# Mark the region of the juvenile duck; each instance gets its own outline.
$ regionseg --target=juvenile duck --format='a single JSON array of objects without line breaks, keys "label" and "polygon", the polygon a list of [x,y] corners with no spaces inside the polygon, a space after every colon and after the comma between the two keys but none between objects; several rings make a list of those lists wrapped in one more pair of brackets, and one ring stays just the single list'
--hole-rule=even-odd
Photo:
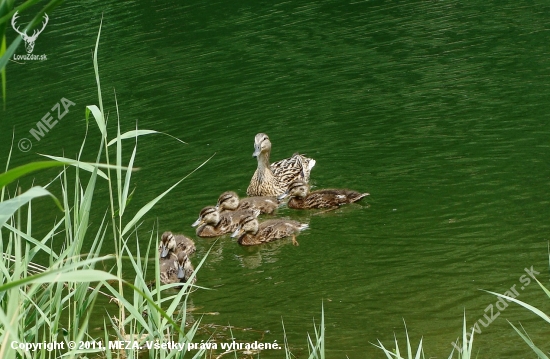
[{"label": "juvenile duck", "polygon": [[251,215],[255,217],[259,215],[259,210],[248,209],[228,212],[222,214],[213,206],[207,206],[201,210],[199,217],[192,225],[193,227],[197,227],[196,232],[197,236],[206,238],[207,237],[217,237],[234,231],[237,227],[242,217]]},{"label": "juvenile duck", "polygon": [[253,156],[257,158],[258,165],[249,185],[247,191],[248,196],[278,196],[285,192],[289,184],[293,181],[298,179],[307,183],[309,180],[310,172],[315,164],[315,160],[296,153],[292,157],[278,161],[270,165],[269,160],[271,149],[271,143],[268,136],[264,133],[260,133],[255,136],[254,151]]},{"label": "juvenile duck", "polygon": [[[182,251],[177,254],[171,253],[165,258],[159,258],[160,272],[160,279],[162,284],[181,283],[186,283],[194,272],[194,268],[186,253]],[[197,277],[194,277],[190,284],[195,283]]]},{"label": "juvenile duck", "polygon": [[216,207],[221,213],[238,210],[247,209],[258,209],[261,214],[273,214],[280,204],[276,197],[265,196],[249,197],[239,199],[237,193],[230,191],[226,191],[220,195]]},{"label": "juvenile duck", "polygon": [[163,233],[161,237],[161,241],[159,247],[159,253],[161,258],[166,258],[171,253],[177,254],[182,251],[186,253],[188,256],[195,252],[196,249],[193,240],[183,235],[179,234],[174,234],[168,231]]},{"label": "juvenile duck", "polygon": [[288,195],[290,198],[287,204],[288,208],[300,209],[323,208],[335,208],[341,205],[358,201],[364,197],[369,195],[369,193],[360,193],[355,191],[344,189],[326,189],[309,192],[309,187],[304,181],[294,181],[288,188],[286,192],[278,197],[279,201]]},{"label": "juvenile duck", "polygon": [[242,218],[237,228],[231,236],[233,238],[238,238],[238,243],[245,246],[256,245],[270,242],[287,237],[292,236],[292,243],[297,246],[296,235],[301,231],[309,227],[307,224],[303,224],[297,221],[285,219],[274,219],[265,221],[260,224],[256,218],[252,216],[247,216]]}]

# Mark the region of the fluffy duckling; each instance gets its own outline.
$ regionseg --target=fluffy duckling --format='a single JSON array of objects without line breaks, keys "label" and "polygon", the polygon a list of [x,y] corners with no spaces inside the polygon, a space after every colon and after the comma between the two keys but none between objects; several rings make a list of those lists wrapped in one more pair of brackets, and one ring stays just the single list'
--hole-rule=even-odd
[{"label": "fluffy duckling", "polygon": [[[171,253],[165,258],[160,258],[160,279],[162,284],[181,283],[186,283],[194,272],[194,268],[186,252],[182,251],[177,254]],[[196,283],[196,277],[194,277],[190,284]]]},{"label": "fluffy duckling", "polygon": [[253,156],[257,158],[258,165],[247,190],[248,196],[277,196],[283,194],[286,190],[291,182],[298,179],[307,183],[309,180],[310,172],[315,164],[315,160],[296,153],[292,157],[278,161],[270,165],[269,159],[271,150],[271,143],[268,136],[263,133],[259,133],[255,136],[254,151]]},{"label": "fluffy duckling", "polygon": [[177,254],[182,251],[186,253],[188,256],[195,252],[196,249],[193,240],[183,235],[179,234],[174,234],[168,231],[163,233],[161,237],[161,241],[159,247],[159,253],[161,258],[167,258],[171,252]]},{"label": "fluffy duckling", "polygon": [[273,214],[280,204],[276,197],[265,196],[249,197],[239,199],[239,196],[234,191],[226,191],[219,196],[216,208],[222,213],[226,213],[224,212],[246,209],[258,209],[261,214]]},{"label": "fluffy duckling", "polygon": [[210,237],[217,237],[234,231],[237,227],[242,217],[250,215],[255,217],[259,215],[259,210],[248,209],[228,212],[222,214],[213,206],[207,206],[201,210],[199,217],[192,225],[193,227],[197,227],[196,232],[197,236],[205,238]]},{"label": "fluffy duckling", "polygon": [[344,204],[352,203],[358,201],[364,197],[369,195],[369,193],[360,193],[355,191],[344,189],[326,189],[309,192],[309,186],[305,182],[297,180],[293,182],[288,188],[286,192],[278,197],[279,201],[288,195],[290,198],[287,204],[288,208],[300,209],[323,208],[336,208]]},{"label": "fluffy duckling", "polygon": [[247,216],[242,218],[237,228],[231,236],[233,238],[238,238],[238,243],[245,246],[256,245],[270,242],[287,237],[292,236],[292,243],[297,246],[296,235],[301,231],[309,227],[306,225],[294,220],[282,219],[274,219],[259,223],[257,219],[253,216]]}]

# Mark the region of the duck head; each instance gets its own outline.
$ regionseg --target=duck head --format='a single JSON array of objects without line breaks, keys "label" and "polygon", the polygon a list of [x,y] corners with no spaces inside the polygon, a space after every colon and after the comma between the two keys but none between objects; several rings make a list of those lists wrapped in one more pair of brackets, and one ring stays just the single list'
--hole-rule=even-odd
[{"label": "duck head", "polygon": [[191,225],[194,227],[201,226],[199,225],[206,224],[210,224],[214,226],[218,224],[220,220],[220,216],[218,210],[213,206],[207,206],[200,211],[199,218]]},{"label": "duck head", "polygon": [[259,227],[259,223],[257,219],[253,216],[246,216],[241,219],[237,228],[230,237],[235,238],[239,238],[246,233],[250,233],[255,234],[258,232]]},{"label": "duck head", "polygon": [[184,252],[180,252],[178,255],[177,261],[175,261],[175,264],[177,268],[177,276],[180,280],[185,278],[185,265],[188,260],[188,255]]},{"label": "duck head", "polygon": [[164,232],[161,238],[161,242],[159,248],[161,252],[160,256],[162,257],[160,258],[166,258],[171,250],[174,250],[176,246],[176,242],[174,236],[172,232]]},{"label": "duck head", "polygon": [[223,193],[222,193],[219,198],[217,204],[215,208],[218,210],[222,211],[224,210],[228,210],[232,211],[237,209],[239,205],[239,199],[238,194],[232,191],[228,191]]},{"label": "duck head", "polygon": [[258,133],[255,137],[254,146],[254,150],[253,157],[257,157],[262,153],[269,153],[271,150],[271,143],[268,136],[266,134],[262,133]]},{"label": "duck head", "polygon": [[292,197],[303,198],[307,197],[308,193],[309,193],[309,189],[308,185],[304,182],[300,180],[296,180],[290,184],[286,192],[278,196],[278,200],[282,200],[284,198],[288,196],[292,198]]}]

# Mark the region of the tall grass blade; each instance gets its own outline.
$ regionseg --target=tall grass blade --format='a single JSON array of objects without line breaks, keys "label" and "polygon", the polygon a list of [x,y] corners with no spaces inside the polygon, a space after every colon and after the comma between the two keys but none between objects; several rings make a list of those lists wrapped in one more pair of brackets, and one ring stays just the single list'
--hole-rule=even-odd
[{"label": "tall grass blade", "polygon": [[56,161],[40,161],[26,164],[12,169],[0,175],[0,188],[1,188],[11,183],[28,174],[39,170],[53,167],[57,167],[66,165],[67,163]]},{"label": "tall grass blade", "polygon": [[543,351],[538,348],[528,336],[524,334],[510,322],[509,323],[518,334],[537,355],[539,359],[549,359],[549,358]]},{"label": "tall grass blade", "polygon": [[485,291],[487,292],[502,298],[506,299],[507,301],[511,301],[524,307],[540,317],[547,322],[550,323],[550,317],[540,310],[535,307],[528,304],[524,302],[508,296],[493,292],[489,291]]},{"label": "tall grass blade", "polygon": [[127,132],[123,134],[118,134],[117,138],[113,139],[109,141],[108,146],[110,146],[120,140],[132,138],[139,136],[153,134],[162,134],[170,137],[184,144],[188,144],[176,137],[166,133],[153,130],[139,130],[135,129],[137,130],[132,130]]},{"label": "tall grass blade", "polygon": [[90,112],[91,112],[96,122],[101,133],[103,138],[107,138],[106,124],[101,110],[95,105],[88,105],[90,106],[86,106],[86,110],[85,115],[86,122],[88,122],[88,120]]},{"label": "tall grass blade", "polygon": [[122,195],[121,206],[119,211],[119,215],[122,216],[127,205],[129,201],[128,198],[128,194],[130,186],[131,174],[137,150],[137,135],[136,137],[136,143],[133,150],[128,166],[128,171],[126,171],[125,178],[124,187],[122,191]]},{"label": "tall grass blade", "polygon": [[[6,70],[5,66],[0,69],[1,84],[3,103],[3,108],[5,111],[6,99],[6,79],[7,81],[6,74]],[[0,58],[2,58],[6,52],[6,38],[5,34],[2,34],[1,38],[0,51]]]},{"label": "tall grass blade", "polygon": [[[42,156],[58,161],[62,162],[66,164],[80,168],[89,172],[93,172],[95,168],[117,169],[116,165],[105,164],[99,163],[89,163],[63,157],[54,156],[41,154]],[[108,177],[105,173],[98,169],[98,175],[105,179],[108,179]],[[127,170],[127,167],[121,167],[122,170]],[[132,170],[137,170],[136,168]]]},{"label": "tall grass blade", "polygon": [[63,212],[63,208],[59,201],[52,193],[40,186],[35,186],[20,195],[8,200],[4,201],[0,203],[0,228],[4,225],[15,212],[21,207],[26,204],[33,199],[45,196],[51,196],[54,201]]}]

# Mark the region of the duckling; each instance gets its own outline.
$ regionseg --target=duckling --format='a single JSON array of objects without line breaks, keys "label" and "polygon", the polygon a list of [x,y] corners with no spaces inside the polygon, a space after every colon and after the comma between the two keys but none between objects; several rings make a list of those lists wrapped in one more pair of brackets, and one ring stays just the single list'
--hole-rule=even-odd
[{"label": "duckling", "polygon": [[[194,272],[192,264],[187,255],[183,250],[176,255],[175,253],[171,252],[167,257],[159,259],[160,271],[160,279],[163,284],[182,283],[186,283]],[[195,283],[197,277],[194,277],[191,284]]]},{"label": "duckling", "polygon": [[256,218],[252,216],[247,216],[242,218],[237,228],[231,236],[233,238],[238,238],[238,243],[245,246],[256,245],[271,242],[285,237],[292,236],[292,243],[297,246],[296,235],[301,231],[308,228],[308,224],[303,224],[297,221],[285,219],[274,219],[265,221],[260,224]]},{"label": "duckling", "polygon": [[278,197],[279,201],[288,195],[290,198],[287,204],[288,208],[300,209],[323,208],[336,208],[342,205],[358,201],[364,197],[369,195],[369,193],[360,193],[355,191],[344,189],[330,189],[318,190],[313,192],[309,192],[309,187],[304,181],[296,180],[288,188],[286,192]]},{"label": "duckling", "polygon": [[261,214],[273,214],[280,204],[276,197],[265,196],[249,197],[239,199],[237,193],[230,191],[226,191],[220,195],[216,207],[221,213],[226,213],[224,212],[246,209],[258,209]]},{"label": "duckling", "polygon": [[310,173],[316,162],[312,159],[296,153],[292,157],[278,161],[270,165],[269,160],[271,149],[271,143],[268,136],[263,133],[258,133],[255,137],[254,151],[253,156],[257,157],[258,165],[249,185],[247,191],[248,196],[278,196],[285,192],[289,184],[294,180],[298,179],[307,183],[309,181]]},{"label": "duckling", "polygon": [[161,283],[166,284],[174,283],[178,281],[177,278],[177,257],[176,253],[171,252],[165,257],[160,257],[159,259],[160,275],[160,279]]},{"label": "duckling", "polygon": [[184,251],[188,256],[195,252],[196,249],[193,240],[183,235],[179,234],[174,235],[172,232],[167,231],[163,233],[161,237],[161,241],[159,247],[159,253],[161,258],[165,258],[171,253],[177,254],[181,251]]},{"label": "duckling", "polygon": [[[193,266],[188,256],[185,252],[180,252],[178,255],[177,265],[178,267],[178,271],[177,276],[179,280],[184,282],[188,282],[191,276],[195,271]],[[190,283],[193,284],[196,282],[196,276],[194,276]]]},{"label": "duckling", "polygon": [[236,229],[241,218],[248,215],[251,215],[255,217],[259,215],[259,210],[249,209],[227,212],[222,214],[213,206],[207,206],[201,210],[199,217],[192,225],[193,227],[197,227],[196,232],[197,236],[202,237],[217,237],[232,232]]}]

